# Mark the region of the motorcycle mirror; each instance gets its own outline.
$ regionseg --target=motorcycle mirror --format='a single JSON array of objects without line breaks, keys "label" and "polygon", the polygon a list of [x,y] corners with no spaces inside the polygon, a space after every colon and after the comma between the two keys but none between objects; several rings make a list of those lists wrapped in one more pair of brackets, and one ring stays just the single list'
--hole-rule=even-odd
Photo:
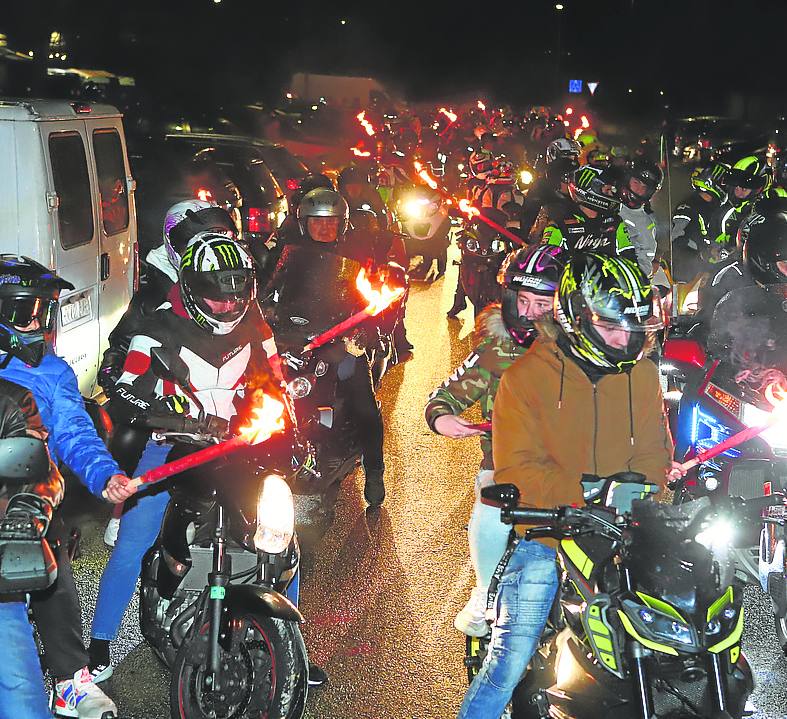
[{"label": "motorcycle mirror", "polygon": [[481,492],[481,496],[485,504],[507,508],[518,506],[520,493],[517,487],[512,484],[502,484],[500,485],[494,485],[482,488]]},{"label": "motorcycle mirror", "polygon": [[23,483],[41,480],[49,473],[49,459],[44,442],[41,440],[29,437],[13,437],[0,440],[0,480],[7,482]]},{"label": "motorcycle mirror", "polygon": [[182,359],[164,347],[153,347],[151,350],[151,366],[152,370],[156,376],[164,380],[172,382],[184,388],[189,387],[189,379],[190,373],[188,367]]}]

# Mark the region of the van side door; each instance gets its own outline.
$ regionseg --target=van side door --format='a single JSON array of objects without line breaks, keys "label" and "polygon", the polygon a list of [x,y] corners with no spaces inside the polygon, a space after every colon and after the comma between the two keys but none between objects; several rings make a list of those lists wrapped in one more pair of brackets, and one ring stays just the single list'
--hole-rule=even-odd
[{"label": "van side door", "polygon": [[54,228],[53,261],[58,274],[74,285],[76,290],[62,293],[56,336],[56,352],[66,360],[77,376],[81,393],[89,397],[93,395],[98,364],[99,336],[98,311],[99,307],[98,288],[99,251],[98,220],[94,199],[98,194],[92,166],[89,141],[84,122],[64,121],[41,122],[41,134],[46,160]]}]

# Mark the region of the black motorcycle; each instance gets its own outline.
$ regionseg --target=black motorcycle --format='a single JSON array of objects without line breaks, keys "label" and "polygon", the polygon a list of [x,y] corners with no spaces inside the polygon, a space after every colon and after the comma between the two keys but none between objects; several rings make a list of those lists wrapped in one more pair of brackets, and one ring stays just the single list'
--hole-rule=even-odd
[{"label": "black motorcycle", "polygon": [[[308,659],[300,628],[303,616],[285,594],[297,575],[300,553],[294,527],[294,506],[288,482],[305,461],[282,395],[284,428],[259,445],[242,449],[222,459],[183,472],[169,487],[171,495],[158,540],[144,558],[140,598],[141,631],[153,650],[171,670],[170,707],[172,718],[201,717],[222,718],[261,717],[299,719],[304,714],[308,680]],[[205,428],[205,421],[174,417],[152,418],[145,423],[160,427],[155,435],[174,444],[169,461],[219,441],[225,433]],[[182,361],[161,348],[154,348],[152,367],[157,376],[189,388],[188,369]],[[189,400],[200,406],[192,392]]]},{"label": "black motorcycle", "polygon": [[[457,238],[457,244],[461,252],[459,280],[465,295],[472,303],[476,315],[491,303],[500,301],[500,287],[497,282],[497,274],[504,259],[511,249],[511,243],[496,230],[479,219],[475,219]],[[485,207],[482,211],[486,217],[502,227],[506,227],[507,215],[503,211]]]},{"label": "black motorcycle", "polygon": [[[682,718],[729,719],[742,717],[753,683],[751,670],[739,647],[743,629],[742,586],[735,580],[734,565],[728,550],[735,534],[749,523],[759,523],[763,506],[783,503],[783,495],[756,500],[730,500],[714,507],[707,498],[677,506],[641,500],[630,502],[631,511],[618,515],[606,506],[590,505],[583,508],[532,509],[518,507],[519,493],[514,485],[500,485],[483,489],[484,500],[502,507],[501,520],[509,524],[539,525],[527,530],[524,541],[547,537],[559,540],[558,564],[561,580],[556,609],[526,675],[513,696],[513,717],[532,719],[627,719]],[[651,491],[642,475],[626,487],[630,497]]]}]

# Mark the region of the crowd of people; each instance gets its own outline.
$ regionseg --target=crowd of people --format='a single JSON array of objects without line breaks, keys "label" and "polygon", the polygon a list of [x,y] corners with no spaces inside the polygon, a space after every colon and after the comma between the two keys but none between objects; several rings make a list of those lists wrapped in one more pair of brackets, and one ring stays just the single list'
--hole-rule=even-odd
[{"label": "crowd of people", "polygon": [[[660,486],[675,473],[656,364],[648,358],[664,325],[672,287],[663,270],[682,283],[704,275],[698,320],[732,287],[786,281],[787,196],[764,159],[749,155],[728,166],[718,161],[691,173],[691,195],[677,206],[671,220],[672,247],[659,247],[652,201],[664,182],[663,164],[647,152],[632,156],[566,135],[563,123],[537,115],[527,136],[536,177],[526,194],[498,208],[520,242],[499,267],[496,303],[477,309],[478,345],[463,363],[427,400],[424,417],[432,431],[455,440],[479,435],[483,459],[475,478],[476,497],[467,538],[477,581],[454,626],[468,636],[491,635],[487,657],[464,698],[459,717],[501,717],[536,648],[558,588],[554,542],[512,540],[497,511],[481,502],[480,489],[495,483],[514,483],[528,505],[549,507],[584,501],[579,479],[584,473],[607,479],[634,470]],[[413,171],[383,161],[371,172],[368,165],[349,165],[335,178],[319,173],[304,178],[261,267],[225,211],[209,201],[191,200],[174,205],[166,215],[161,244],[147,254],[145,281],[112,335],[99,375],[116,428],[110,451],[99,438],[80,397],[72,369],[51,350],[60,292],[74,288],[50,269],[25,258],[0,258],[0,405],[3,439],[27,435],[49,450],[48,471],[34,487],[3,486],[0,534],[22,518],[56,547],[57,578],[48,589],[30,594],[30,604],[54,686],[48,703],[23,593],[2,595],[0,615],[12,640],[7,671],[0,674],[0,717],[109,717],[118,710],[98,685],[113,673],[109,650],[136,587],[143,556],[156,539],[170,497],[166,486],[139,493],[128,479],[165,462],[174,446],[150,434],[156,417],[190,418],[227,431],[250,413],[256,388],[287,379],[277,349],[276,301],[292,246],[335,254],[406,283],[409,261],[397,224],[396,207],[385,203],[392,183],[376,186],[380,176],[418,183]],[[53,512],[62,495],[61,462],[94,495],[123,506],[111,557],[101,580],[88,648],[83,644],[80,607],[62,523]],[[336,340],[339,386],[360,439],[366,504],[374,510],[385,502],[384,428],[367,350],[378,342],[377,328],[367,324]],[[497,162],[495,124],[490,120],[468,160],[467,198],[473,202]],[[190,382],[204,411],[200,413],[177,384],[156,374],[151,350],[177,346],[181,357],[191,357]],[[406,292],[390,329],[396,362],[406,362],[415,351],[405,332]],[[474,426],[460,415],[477,402],[492,431]],[[427,152],[419,139],[408,136],[407,152]],[[311,666],[312,684],[325,682],[323,671]],[[553,429],[573,437],[568,448]],[[495,575],[496,596],[488,595]]]}]

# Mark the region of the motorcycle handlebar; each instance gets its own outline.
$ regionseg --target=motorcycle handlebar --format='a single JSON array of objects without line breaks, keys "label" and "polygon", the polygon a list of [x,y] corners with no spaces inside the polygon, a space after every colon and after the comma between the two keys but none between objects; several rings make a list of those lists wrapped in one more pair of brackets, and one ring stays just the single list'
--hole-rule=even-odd
[{"label": "motorcycle handlebar", "polygon": [[554,509],[518,508],[507,509],[502,511],[502,518],[505,523],[518,524],[527,524],[534,525],[547,524],[555,522],[560,518],[561,514],[560,510]]}]

